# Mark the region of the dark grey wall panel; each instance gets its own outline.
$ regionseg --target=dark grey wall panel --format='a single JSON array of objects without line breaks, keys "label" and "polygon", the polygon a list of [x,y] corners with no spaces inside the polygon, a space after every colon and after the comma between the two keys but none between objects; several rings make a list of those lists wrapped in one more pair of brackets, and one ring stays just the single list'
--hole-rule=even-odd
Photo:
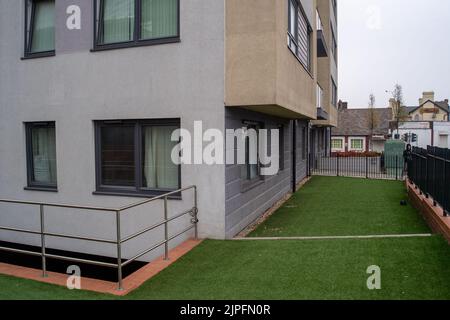
[{"label": "dark grey wall panel", "polygon": [[[227,108],[225,123],[227,129],[237,129],[243,126],[243,120],[258,121],[264,123],[265,129],[277,128],[280,124],[284,125],[284,139],[285,145],[284,152],[284,170],[273,176],[266,176],[260,184],[248,190],[242,189],[242,182],[240,176],[240,169],[239,165],[229,165],[226,167],[225,208],[226,213],[225,224],[226,236],[229,238],[234,236],[255,220],[275,203],[292,190],[292,129],[291,122],[288,120],[270,116],[242,109],[235,109]],[[306,121],[298,121],[297,136],[297,142],[299,150],[297,152],[297,171],[296,180],[300,181],[306,177],[306,168],[307,162],[302,160],[300,147],[302,149],[301,136],[302,131],[301,128],[308,125]]]}]

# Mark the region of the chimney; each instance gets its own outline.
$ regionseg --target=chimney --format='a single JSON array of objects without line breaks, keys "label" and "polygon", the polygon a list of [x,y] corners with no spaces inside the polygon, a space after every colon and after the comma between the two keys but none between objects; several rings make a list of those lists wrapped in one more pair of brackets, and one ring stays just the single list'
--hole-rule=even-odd
[{"label": "chimney", "polygon": [[393,109],[396,107],[396,100],[394,98],[390,98],[389,101],[389,107]]},{"label": "chimney", "polygon": [[348,102],[344,102],[341,100],[339,100],[338,105],[338,110],[344,110],[348,109]]},{"label": "chimney", "polygon": [[427,101],[429,100],[433,102],[435,101],[435,93],[433,91],[429,91],[427,92],[423,92],[423,96],[420,100],[419,98],[419,105],[421,105]]},{"label": "chimney", "polygon": [[397,103],[395,99],[394,98],[390,98],[389,101],[389,108],[391,108],[392,115],[392,119],[395,119],[396,117],[397,107]]}]

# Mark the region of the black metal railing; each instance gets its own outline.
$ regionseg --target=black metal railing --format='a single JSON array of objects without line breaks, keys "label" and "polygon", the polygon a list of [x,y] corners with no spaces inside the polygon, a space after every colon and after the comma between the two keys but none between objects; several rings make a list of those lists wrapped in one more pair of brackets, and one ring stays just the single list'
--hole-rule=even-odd
[{"label": "black metal railing", "polygon": [[417,189],[428,198],[432,198],[434,206],[442,206],[445,216],[449,216],[450,208],[450,188],[446,185],[450,180],[450,149],[446,149],[428,146],[426,149],[415,147],[412,150],[412,154],[411,158],[408,162],[408,176],[410,181],[414,184],[416,189]]},{"label": "black metal railing", "polygon": [[397,155],[357,154],[341,154],[337,153],[329,156],[319,155],[310,155],[310,171],[312,175],[331,176],[354,177],[374,179],[403,180],[406,174],[405,170],[404,159],[402,155]]}]

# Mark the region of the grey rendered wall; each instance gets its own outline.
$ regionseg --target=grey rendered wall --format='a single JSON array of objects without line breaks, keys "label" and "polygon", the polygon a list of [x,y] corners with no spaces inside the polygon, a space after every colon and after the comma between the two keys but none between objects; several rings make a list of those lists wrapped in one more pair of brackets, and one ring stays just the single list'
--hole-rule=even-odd
[{"label": "grey rendered wall", "polygon": [[[204,128],[224,128],[224,1],[181,0],[181,43],[97,52],[90,52],[92,45],[92,8],[90,0],[57,1],[56,56],[42,59],[21,60],[23,53],[23,0],[0,0],[0,93],[0,194],[0,198],[5,198],[114,207],[121,206],[141,200],[137,198],[93,195],[95,189],[94,120],[113,119],[180,118],[182,127],[192,130],[194,120],[203,120]],[[26,181],[25,131],[23,123],[29,121],[56,121],[58,193],[25,191]],[[199,231],[201,237],[224,238],[225,166],[182,165],[182,186],[196,184],[199,189]],[[110,238],[114,238],[114,216],[88,212],[83,213],[64,210],[48,210],[47,228],[55,232]],[[124,214],[122,235],[127,235],[162,219],[162,202]],[[0,205],[0,224],[38,229],[38,209],[29,207]],[[76,250],[96,254],[114,255],[114,248],[77,241],[49,239],[48,246],[66,250]],[[65,7],[68,2],[82,7],[82,30],[65,30]],[[161,240],[162,230],[158,230],[124,247],[124,255],[129,256]],[[0,240],[37,244],[39,239],[0,231]],[[170,213],[175,214],[192,206],[191,195],[186,194],[181,201],[170,201]],[[171,225],[171,233],[180,230],[189,223],[185,220]]]},{"label": "grey rendered wall", "polygon": [[[226,165],[226,187],[225,202],[226,218],[225,222],[226,232],[226,237],[231,238],[241,231],[255,220],[275,203],[292,190],[292,126],[289,120],[269,116],[247,110],[227,108],[225,114],[225,121],[226,129],[233,129],[242,128],[242,120],[258,121],[264,123],[265,129],[276,129],[280,124],[284,125],[284,139],[285,143],[284,164],[284,170],[277,175],[273,176],[266,176],[261,183],[252,188],[247,190],[242,187],[242,181],[240,177],[240,165]],[[301,160],[301,151],[298,149],[297,176],[297,182],[306,177],[306,161]],[[306,125],[306,121],[299,121],[299,126]],[[301,143],[298,142],[298,148],[301,148]],[[300,138],[301,131],[296,141]]]}]

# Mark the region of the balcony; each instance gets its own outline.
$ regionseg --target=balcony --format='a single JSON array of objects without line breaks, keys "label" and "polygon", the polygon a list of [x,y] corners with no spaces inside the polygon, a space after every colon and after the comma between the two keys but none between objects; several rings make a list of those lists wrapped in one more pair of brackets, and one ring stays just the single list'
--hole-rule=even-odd
[{"label": "balcony", "polygon": [[329,119],[329,115],[323,107],[324,98],[324,94],[323,90],[319,84],[317,84],[316,87],[316,93],[317,101],[316,99],[317,115],[317,120],[327,120]]},{"label": "balcony", "polygon": [[[241,108],[289,119],[316,119],[315,88],[314,70],[317,62],[314,56],[308,57],[311,65],[310,69],[302,63],[297,55],[292,52],[294,47],[290,47],[288,24],[288,15],[284,1],[260,0],[255,8],[255,1],[245,0],[226,0],[226,48],[225,105],[229,108]],[[315,40],[312,33],[311,42]]]},{"label": "balcony", "polygon": [[317,39],[317,56],[320,57],[328,57],[328,48],[327,48],[325,36],[323,30],[323,25],[318,11],[316,11],[316,19]]}]

